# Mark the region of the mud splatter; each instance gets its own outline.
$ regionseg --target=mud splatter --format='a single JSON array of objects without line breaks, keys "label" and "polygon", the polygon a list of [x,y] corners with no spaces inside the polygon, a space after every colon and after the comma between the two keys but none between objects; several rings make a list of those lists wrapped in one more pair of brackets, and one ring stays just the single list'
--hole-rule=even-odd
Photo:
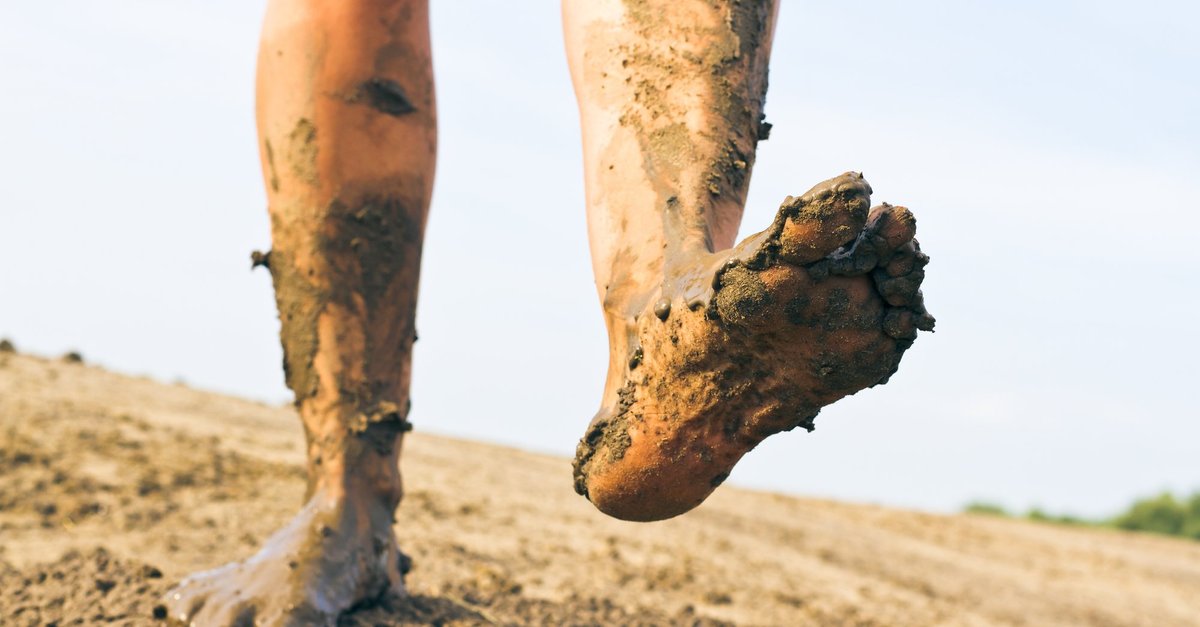
[{"label": "mud splatter", "polygon": [[403,410],[395,403],[387,401],[379,401],[372,410],[357,414],[350,424],[350,430],[366,442],[377,452],[382,455],[390,455],[393,451],[399,435],[411,431],[414,427],[407,420],[407,409]]},{"label": "mud splatter", "polygon": [[264,139],[264,155],[266,156],[268,168],[268,183],[272,191],[278,192],[280,189],[280,181],[276,167],[273,147],[269,139]]},{"label": "mud splatter", "polygon": [[632,441],[628,432],[629,424],[629,410],[634,401],[634,384],[628,381],[618,392],[618,401],[616,406],[610,409],[603,409],[593,420],[587,432],[577,445],[573,466],[574,490],[581,495],[587,497],[587,475],[591,468],[595,454],[602,449],[606,451],[604,462],[609,463],[622,459]]},{"label": "mud splatter", "polygon": [[318,146],[317,141],[317,128],[308,118],[300,118],[287,138],[287,160],[293,174],[298,179],[316,187],[319,183],[317,165]]},{"label": "mud splatter", "polygon": [[384,78],[373,78],[360,85],[357,98],[371,107],[385,114],[396,117],[400,117],[415,112],[416,108],[409,99],[402,87],[394,81]]},{"label": "mud splatter", "polygon": [[267,268],[269,271],[270,265],[270,251],[264,252],[256,250],[251,252],[250,256],[251,260],[251,270],[261,267]]},{"label": "mud splatter", "polygon": [[669,318],[671,310],[671,301],[664,298],[657,301],[654,307],[654,315],[660,320],[665,322]]},{"label": "mud splatter", "polygon": [[[577,449],[576,490],[586,491],[581,482],[591,475],[591,486],[634,485],[615,492],[585,494],[608,514],[631,520],[656,520],[683,513],[703,500],[716,484],[702,480],[727,473],[740,456],[772,434],[801,427],[811,431],[820,408],[863,389],[886,382],[915,336],[918,321],[927,326],[917,287],[923,277],[913,244],[911,271],[901,277],[869,275],[879,259],[894,253],[885,247],[908,228],[905,220],[867,222],[870,188],[858,173],[846,173],[784,202],[771,226],[724,255],[693,258],[689,286],[712,305],[673,317],[665,324],[640,322],[629,327],[633,345],[643,347],[645,362],[637,360],[637,378],[629,367],[623,393],[633,399],[633,386],[638,386],[637,405],[622,406],[623,426],[604,414]],[[631,419],[654,439],[638,440],[636,462],[611,469],[591,458],[615,428],[628,429]],[[796,256],[783,254],[796,238],[813,245],[809,264],[787,263]],[[905,298],[903,311],[888,310],[887,301]],[[788,224],[806,223],[804,229],[789,231]],[[655,469],[651,477],[639,474],[645,467]]]},{"label": "mud splatter", "polygon": [[319,381],[313,367],[318,347],[317,322],[325,303],[325,296],[296,265],[293,252],[276,246],[271,252],[271,262],[269,268],[272,276],[279,318],[281,326],[280,335],[284,352],[283,363],[286,384],[295,396],[295,404],[299,406],[318,392]]},{"label": "mud splatter", "polygon": [[316,324],[331,303],[348,312],[360,312],[363,328],[396,328],[395,332],[373,338],[372,349],[363,354],[365,381],[341,381],[337,383],[351,405],[367,406],[383,401],[405,406],[407,398],[396,398],[394,370],[415,339],[413,309],[422,242],[422,224],[411,214],[411,202],[397,197],[372,196],[353,202],[337,199],[324,209],[314,248],[323,265],[305,272],[296,267],[295,253],[275,245],[269,258],[280,316],[287,382],[300,403],[316,394],[319,382],[312,366],[320,344]]},{"label": "mud splatter", "polygon": [[757,273],[739,265],[721,274],[720,287],[715,299],[716,311],[726,324],[744,325],[761,315],[772,303],[772,298],[765,285]]}]

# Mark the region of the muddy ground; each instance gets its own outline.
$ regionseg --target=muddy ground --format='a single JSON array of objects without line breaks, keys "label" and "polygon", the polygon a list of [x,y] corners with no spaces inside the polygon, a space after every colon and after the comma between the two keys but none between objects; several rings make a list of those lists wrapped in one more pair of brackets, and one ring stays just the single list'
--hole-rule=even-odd
[{"label": "muddy ground", "polygon": [[[738,625],[1200,625],[1200,543],[1104,530],[1063,527],[975,516],[945,516],[723,488],[700,509],[679,519],[647,525],[606,519],[573,493],[569,460],[417,433],[408,438],[403,462],[407,491],[396,526],[402,547],[416,560],[409,581],[412,597],[344,617],[342,625],[627,624]],[[185,574],[246,556],[297,509],[303,493],[302,434],[291,410],[115,374],[83,364],[0,353],[0,625],[155,624],[159,594]]]}]

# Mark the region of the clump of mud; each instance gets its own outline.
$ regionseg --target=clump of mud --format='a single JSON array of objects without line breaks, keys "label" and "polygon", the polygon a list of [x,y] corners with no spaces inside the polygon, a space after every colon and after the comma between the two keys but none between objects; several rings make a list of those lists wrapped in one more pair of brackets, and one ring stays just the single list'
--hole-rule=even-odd
[{"label": "clump of mud", "polygon": [[[401,625],[440,625],[447,624],[467,626],[486,625],[624,625],[631,626],[686,625],[692,627],[721,627],[734,624],[697,615],[687,607],[674,615],[652,610],[631,612],[608,599],[573,595],[559,602],[520,596],[521,590],[495,590],[489,586],[463,585],[443,596],[416,595],[379,604],[342,617],[338,622],[339,627],[371,627]],[[463,598],[463,602],[454,601],[454,597]]]},{"label": "clump of mud", "polygon": [[111,623],[116,624],[142,625],[166,618],[165,608],[157,604],[157,599],[168,589],[161,572],[156,567],[115,558],[101,547],[87,553],[72,551],[53,563],[38,565],[20,572],[0,563],[0,616],[4,625],[35,627],[50,625]]}]

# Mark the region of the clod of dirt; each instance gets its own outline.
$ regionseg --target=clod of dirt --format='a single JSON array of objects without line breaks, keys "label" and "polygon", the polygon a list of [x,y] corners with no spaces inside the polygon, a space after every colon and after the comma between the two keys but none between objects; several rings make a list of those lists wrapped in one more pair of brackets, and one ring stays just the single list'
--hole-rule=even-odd
[{"label": "clod of dirt", "polygon": [[716,309],[722,320],[732,324],[744,324],[760,315],[770,303],[770,294],[758,274],[741,266],[735,266],[722,274],[721,287],[715,299]]},{"label": "clod of dirt", "polygon": [[0,353],[13,353],[17,352],[15,346],[12,341],[6,338],[0,340]]},{"label": "clod of dirt", "polygon": [[20,571],[0,563],[0,614],[5,625],[30,627],[75,622],[85,624],[115,623],[140,625],[154,622],[156,618],[165,618],[165,613],[156,612],[156,599],[166,591],[167,585],[157,568],[115,558],[101,547],[85,554],[77,551],[70,551],[54,563],[38,565]]},{"label": "clod of dirt", "polygon": [[264,252],[257,250],[251,251],[251,268],[252,270],[259,267],[270,269],[270,251]]},{"label": "clod of dirt", "polygon": [[70,351],[62,356],[62,361],[67,363],[71,363],[80,364],[84,362],[84,359],[81,353],[76,351]]}]

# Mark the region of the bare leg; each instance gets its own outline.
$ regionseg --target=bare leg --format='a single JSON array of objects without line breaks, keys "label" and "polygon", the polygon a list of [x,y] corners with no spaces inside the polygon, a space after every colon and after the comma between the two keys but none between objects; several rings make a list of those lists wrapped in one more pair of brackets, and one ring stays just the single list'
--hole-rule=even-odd
[{"label": "bare leg", "polygon": [[607,514],[637,521],[675,516],[697,505],[723,480],[741,456],[770,434],[800,426],[810,427],[821,406],[888,379],[919,328],[933,328],[918,291],[926,260],[914,242],[915,222],[906,208],[883,206],[868,214],[870,186],[853,172],[822,183],[799,198],[787,198],[771,227],[734,247],[757,144],[770,131],[762,116],[776,4],[773,0],[564,0],[564,29],[583,130],[589,229],[594,271],[610,339],[610,364],[601,408],[576,452],[576,489]]},{"label": "bare leg", "polygon": [[207,625],[333,623],[338,613],[361,601],[403,591],[402,560],[393,532],[394,511],[402,495],[398,461],[409,402],[410,362],[421,249],[434,172],[436,130],[427,5],[424,0],[271,0],[263,29],[258,72],[258,121],[262,162],[269,199],[273,248],[265,258],[275,285],[288,386],[293,390],[308,440],[308,502],[297,517],[248,560],[188,578],[168,595],[172,617]]}]

